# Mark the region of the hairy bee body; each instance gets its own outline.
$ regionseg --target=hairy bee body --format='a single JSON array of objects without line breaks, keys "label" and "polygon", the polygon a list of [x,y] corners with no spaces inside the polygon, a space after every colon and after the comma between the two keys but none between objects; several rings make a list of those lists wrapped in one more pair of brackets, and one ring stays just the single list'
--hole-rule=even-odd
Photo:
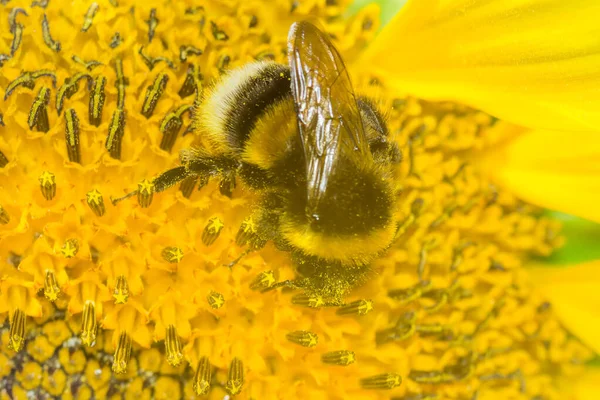
[{"label": "hairy bee body", "polygon": [[[347,268],[363,269],[392,242],[396,232],[395,199],[398,190],[393,165],[399,161],[399,150],[389,139],[385,120],[372,101],[354,96],[346,70],[333,46],[315,26],[308,23],[298,23],[292,28],[290,49],[300,61],[295,65],[292,54],[289,66],[270,62],[255,62],[233,71],[208,91],[203,102],[194,112],[193,129],[197,135],[197,145],[181,152],[182,166],[166,172],[155,179],[156,192],[162,191],[188,176],[196,175],[221,179],[222,193],[229,194],[231,180],[238,176],[248,189],[260,193],[260,202],[251,213],[261,243],[271,240],[279,247],[291,252],[301,273],[321,276],[321,281],[352,280],[348,277],[337,277]],[[325,269],[333,271],[327,277],[320,273]]]}]

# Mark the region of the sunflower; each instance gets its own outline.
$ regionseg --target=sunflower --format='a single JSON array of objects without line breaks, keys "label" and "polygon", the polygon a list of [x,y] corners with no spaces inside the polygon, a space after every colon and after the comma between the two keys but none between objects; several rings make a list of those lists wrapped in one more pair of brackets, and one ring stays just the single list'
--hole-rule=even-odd
[{"label": "sunflower", "polygon": [[[594,332],[585,325],[596,309],[577,309],[578,294],[594,293],[593,263],[551,273],[524,269],[525,264],[549,255],[563,243],[559,223],[545,215],[541,207],[551,207],[600,221],[592,200],[578,192],[557,189],[556,181],[582,188],[593,166],[597,87],[596,23],[600,10],[593,1],[517,0],[502,3],[479,0],[411,0],[379,35],[379,6],[370,4],[348,18],[346,0],[202,1],[187,2],[109,0],[86,3],[4,1],[0,21],[0,84],[3,88],[0,153],[0,398],[181,398],[237,396],[242,399],[308,398],[313,399],[555,399],[594,394],[593,377],[572,386],[599,349]],[[196,134],[189,129],[192,108],[202,106],[203,90],[233,69],[259,59],[286,64],[287,32],[292,21],[316,17],[351,67],[356,91],[376,99],[387,113],[391,136],[401,149],[398,241],[373,264],[370,278],[347,295],[344,306],[326,307],[320,298],[294,290],[262,290],[297,275],[289,254],[268,243],[260,251],[250,251],[235,237],[251,234],[252,194],[238,186],[230,197],[222,194],[217,182],[187,178],[179,187],[160,193],[153,192],[153,177],[179,163],[178,151],[193,144]],[[568,141],[547,129],[573,131]]]}]

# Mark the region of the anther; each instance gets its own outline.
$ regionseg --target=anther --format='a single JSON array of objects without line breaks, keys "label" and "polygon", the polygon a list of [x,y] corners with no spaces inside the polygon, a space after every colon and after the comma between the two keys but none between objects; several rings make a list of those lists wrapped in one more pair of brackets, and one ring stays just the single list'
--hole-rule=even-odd
[{"label": "anther", "polygon": [[227,41],[229,38],[227,34],[222,30],[221,30],[215,22],[211,21],[210,20],[211,26],[211,31],[213,36],[215,40],[222,41]]},{"label": "anther", "polygon": [[145,97],[141,112],[147,119],[151,117],[153,113],[158,101],[162,95],[169,79],[169,75],[162,73],[157,76],[152,84],[147,88]]},{"label": "anther", "polygon": [[160,145],[160,148],[166,151],[170,152],[174,144],[178,134],[183,124],[182,115],[187,112],[191,109],[191,105],[182,105],[175,110],[167,114],[161,123],[159,128],[161,133],[163,134]]},{"label": "anther", "polygon": [[105,207],[102,195],[97,189],[87,192],[86,197],[87,203],[90,208],[96,215],[100,217],[104,215],[105,211]]},{"label": "anther", "polygon": [[206,395],[209,393],[211,386],[212,373],[212,369],[208,357],[203,356],[205,357],[201,357],[198,363],[194,379],[193,386],[194,391],[197,396]]},{"label": "anther", "polygon": [[46,45],[52,50],[58,53],[61,49],[61,44],[60,42],[53,39],[51,35],[48,20],[46,14],[44,14],[42,22],[42,33],[43,39]]},{"label": "anther", "polygon": [[224,74],[227,70],[229,66],[229,64],[231,60],[230,56],[226,54],[222,55],[221,55],[217,61],[216,66],[219,71],[220,74]]},{"label": "anther", "polygon": [[228,372],[228,378],[226,382],[225,388],[227,392],[231,395],[236,395],[240,393],[242,389],[244,381],[244,377],[243,364],[241,360],[235,357],[231,362]]},{"label": "anther", "polygon": [[25,333],[26,317],[24,312],[20,309],[16,309],[13,314],[12,319],[10,323],[10,330],[9,337],[8,348],[18,352],[23,348],[25,339]]},{"label": "anther", "polygon": [[416,316],[414,312],[406,312],[398,321],[394,327],[376,332],[376,344],[381,345],[389,342],[406,340],[416,332]]},{"label": "anther", "polygon": [[209,219],[209,220],[202,234],[202,241],[204,245],[209,246],[213,244],[219,236],[221,231],[225,227],[223,221],[218,217],[213,217]]},{"label": "anther", "polygon": [[8,163],[9,161],[5,154],[0,151],[0,168],[4,168]]},{"label": "anther", "polygon": [[202,81],[203,77],[200,72],[200,68],[196,65],[189,65],[187,70],[186,77],[178,93],[181,99],[189,96],[202,89]]},{"label": "anther", "polygon": [[369,300],[361,299],[345,305],[337,309],[336,314],[341,315],[365,315],[373,310],[373,301]]},{"label": "anther", "polygon": [[194,55],[198,56],[203,54],[202,50],[190,45],[184,45],[180,46],[180,61],[184,62],[187,61],[188,56],[190,55]]},{"label": "anther", "polygon": [[72,162],[81,163],[81,157],[79,135],[79,121],[76,114],[74,109],[69,109],[65,111],[65,116],[66,124],[65,129],[67,153],[69,160]]},{"label": "anther", "polygon": [[39,178],[42,195],[48,200],[52,200],[56,194],[56,185],[55,174],[46,171],[41,174]]},{"label": "anther", "polygon": [[179,187],[179,189],[185,198],[189,198],[193,192],[194,189],[198,181],[198,177],[196,176],[191,176],[189,177],[184,179],[181,183]]},{"label": "anther", "polygon": [[56,280],[56,276],[52,270],[46,270],[46,273],[44,283],[44,287],[43,291],[44,295],[48,300],[52,302],[56,301],[60,293],[60,289]]},{"label": "anther", "polygon": [[220,293],[213,291],[211,291],[207,297],[207,300],[210,307],[214,309],[218,309],[222,307],[223,306],[225,301],[224,296]]},{"label": "anther", "polygon": [[82,79],[86,78],[88,85],[88,89],[92,88],[93,81],[91,76],[87,73],[78,73],[73,76],[65,78],[63,85],[58,89],[56,96],[56,106],[59,116],[63,107],[65,98],[70,99],[77,91],[79,87],[78,83]]},{"label": "anther", "polygon": [[184,256],[183,252],[180,248],[176,247],[167,247],[165,248],[164,248],[161,254],[164,260],[165,259],[167,262],[172,263],[179,263],[183,257]]},{"label": "anther", "polygon": [[47,110],[47,106],[49,102],[50,98],[50,88],[43,86],[39,91],[33,103],[28,116],[28,125],[30,129],[33,129],[35,125],[37,131],[46,133],[50,129]]},{"label": "anther", "polygon": [[249,245],[249,247],[256,250],[262,248],[266,244],[266,240],[262,239],[258,234],[256,225],[252,217],[247,217],[242,223],[236,235],[236,244],[239,246]]},{"label": "anther", "polygon": [[388,292],[388,296],[393,299],[397,301],[402,305],[405,305],[413,301],[418,299],[425,293],[431,290],[431,281],[421,281],[413,286],[409,288],[403,289],[398,289],[392,290]]},{"label": "anther", "polygon": [[153,8],[150,11],[150,15],[148,20],[145,21],[148,26],[148,39],[151,43],[155,34],[155,31],[159,23],[159,21],[156,17],[156,10],[157,9]]},{"label": "anther", "polygon": [[81,31],[83,32],[87,32],[92,25],[93,19],[97,12],[99,8],[98,4],[95,2],[90,5],[90,6],[87,11],[84,18],[84,22]]},{"label": "anther", "polygon": [[388,390],[397,387],[402,383],[402,379],[400,375],[393,373],[386,373],[382,374],[360,379],[360,385],[365,389],[379,389]]},{"label": "anther", "polygon": [[100,125],[104,103],[105,103],[105,93],[104,91],[107,79],[103,76],[98,76],[94,81],[92,89],[90,94],[89,107],[89,120],[90,124],[97,127]]},{"label": "anther", "polygon": [[181,340],[177,334],[176,328],[172,325],[170,325],[166,328],[165,347],[167,361],[170,365],[175,367],[180,365],[183,359],[182,346]]},{"label": "anther", "polygon": [[78,252],[79,248],[79,245],[77,239],[67,239],[63,245],[61,249],[61,252],[65,258],[70,258],[75,257]]},{"label": "anther", "polygon": [[5,225],[9,223],[10,219],[10,216],[5,209],[1,206],[0,207],[0,224],[1,224]]},{"label": "anther", "polygon": [[93,348],[95,344],[97,332],[97,326],[95,304],[92,300],[87,300],[84,305],[83,309],[82,318],[82,322],[80,336],[83,344]]},{"label": "anther", "polygon": [[113,35],[109,44],[109,48],[110,47],[113,49],[117,47],[121,44],[122,40],[122,39],[119,32],[115,32],[115,34]]},{"label": "anther", "polygon": [[113,291],[113,296],[115,304],[123,304],[127,302],[129,295],[129,291],[128,284],[124,275],[117,276],[115,287]]},{"label": "anther", "polygon": [[128,334],[124,330],[120,335],[118,341],[117,347],[114,356],[112,367],[112,371],[117,374],[125,373],[127,369],[127,365],[129,361],[131,354],[132,345],[132,341]]},{"label": "anther", "polygon": [[271,287],[276,281],[273,270],[268,270],[270,271],[265,271],[261,273],[254,279],[250,285],[250,290],[260,291]]},{"label": "anther", "polygon": [[85,61],[77,55],[73,55],[72,58],[73,61],[85,67],[88,71],[92,71],[95,68],[101,65],[103,65],[104,64],[96,60]]},{"label": "anther", "polygon": [[149,207],[153,199],[153,195],[155,190],[154,185],[150,180],[144,179],[138,185],[137,196],[139,205],[143,208]]},{"label": "anther", "polygon": [[313,347],[317,345],[318,341],[318,337],[315,333],[308,331],[295,331],[287,334],[286,337],[290,342],[297,344],[304,347]]},{"label": "anther", "polygon": [[346,366],[355,363],[355,354],[353,351],[343,350],[335,351],[326,353],[321,356],[321,361],[326,364],[330,364],[342,366]]},{"label": "anther", "polygon": [[117,108],[113,113],[109,126],[109,130],[105,144],[105,148],[109,151],[110,156],[115,159],[120,159],[121,155],[122,139],[123,139],[125,123],[125,110]]},{"label": "anther", "polygon": [[292,304],[301,306],[305,307],[316,308],[322,307],[326,305],[324,300],[321,296],[317,295],[298,294],[298,295],[293,296],[291,300]]}]

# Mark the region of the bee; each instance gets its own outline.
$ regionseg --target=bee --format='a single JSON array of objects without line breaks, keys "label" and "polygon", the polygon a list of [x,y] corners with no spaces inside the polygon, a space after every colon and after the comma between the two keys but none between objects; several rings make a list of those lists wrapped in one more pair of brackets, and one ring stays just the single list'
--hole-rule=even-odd
[{"label": "bee", "polygon": [[279,249],[290,252],[299,277],[270,287],[288,286],[304,290],[305,294],[320,296],[330,305],[341,305],[347,292],[363,280],[369,272],[369,264],[393,242],[397,226],[395,199],[399,190],[395,165],[400,159],[400,151],[389,136],[385,119],[372,100],[356,96],[343,60],[325,33],[309,22],[296,22],[290,29],[288,39],[288,66],[270,62],[255,62],[228,73],[205,97],[204,103],[194,111],[193,122],[198,141],[197,146],[180,151],[181,165],[165,172],[154,179],[154,192],[161,192],[187,178],[195,176],[221,179],[222,193],[227,194],[234,178],[239,177],[246,188],[259,194],[260,199],[238,233],[239,243],[257,243],[256,248],[271,240]]}]

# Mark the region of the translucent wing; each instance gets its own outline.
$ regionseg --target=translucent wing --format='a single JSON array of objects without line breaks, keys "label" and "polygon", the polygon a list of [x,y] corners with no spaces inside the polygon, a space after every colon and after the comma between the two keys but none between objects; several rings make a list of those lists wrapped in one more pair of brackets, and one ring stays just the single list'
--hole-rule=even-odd
[{"label": "translucent wing", "polygon": [[316,212],[317,207],[327,190],[329,179],[340,161],[344,159],[362,161],[371,159],[355,97],[349,76],[341,57],[329,39],[314,25],[308,22],[299,22],[292,25],[288,38],[288,54],[291,71],[291,87],[298,117],[300,137],[306,159],[308,214],[317,217]]}]

